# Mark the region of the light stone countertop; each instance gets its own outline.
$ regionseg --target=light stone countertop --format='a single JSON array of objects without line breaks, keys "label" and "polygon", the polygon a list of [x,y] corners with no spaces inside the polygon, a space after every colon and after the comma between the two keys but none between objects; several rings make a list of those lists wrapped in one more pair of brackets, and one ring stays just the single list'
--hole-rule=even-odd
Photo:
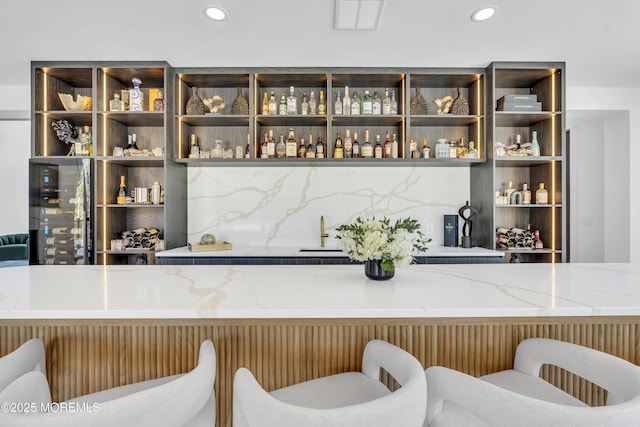
[{"label": "light stone countertop", "polygon": [[640,316],[640,264],[464,264],[460,265],[419,265],[398,269],[394,278],[383,283],[366,279],[361,265],[245,266],[115,266],[25,266],[0,269],[0,319],[57,319],[180,318],[275,318],[494,317],[545,316]]}]

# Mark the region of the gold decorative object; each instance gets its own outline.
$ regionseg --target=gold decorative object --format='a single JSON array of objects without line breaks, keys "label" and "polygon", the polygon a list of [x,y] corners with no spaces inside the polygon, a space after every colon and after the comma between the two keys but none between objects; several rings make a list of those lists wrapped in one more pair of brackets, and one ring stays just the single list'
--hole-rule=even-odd
[{"label": "gold decorative object", "polygon": [[225,108],[226,104],[223,98],[217,95],[210,98],[203,98],[202,101],[205,107],[205,112],[213,113],[216,114]]},{"label": "gold decorative object", "polygon": [[66,111],[87,111],[92,109],[92,97],[88,96],[77,95],[75,102],[73,99],[73,95],[69,94],[58,93],[59,98],[64,107]]},{"label": "gold decorative object", "polygon": [[451,107],[451,113],[454,115],[469,115],[469,103],[466,97],[463,92],[463,88],[459,87],[458,90],[458,94]]},{"label": "gold decorative object", "polygon": [[416,86],[416,95],[411,99],[410,104],[410,115],[424,115],[428,114],[428,110],[427,103],[420,93],[418,88]]},{"label": "gold decorative object", "polygon": [[[438,115],[445,114],[449,113],[450,108],[453,102],[453,98],[450,96],[446,96],[442,98],[434,98],[433,102],[436,104],[437,108],[437,113]],[[443,106],[444,103],[444,108]]]},{"label": "gold decorative object", "polygon": [[205,111],[205,107],[203,102],[196,92],[198,88],[194,87],[192,89],[192,95],[187,102],[186,107],[186,114],[191,115],[204,115]]},{"label": "gold decorative object", "polygon": [[237,88],[238,93],[232,104],[231,110],[233,115],[248,115],[249,111],[249,105],[247,100],[244,96],[242,92],[242,88]]},{"label": "gold decorative object", "polygon": [[216,243],[216,239],[214,235],[209,233],[206,233],[202,235],[200,240],[200,244],[205,245],[211,245]]}]

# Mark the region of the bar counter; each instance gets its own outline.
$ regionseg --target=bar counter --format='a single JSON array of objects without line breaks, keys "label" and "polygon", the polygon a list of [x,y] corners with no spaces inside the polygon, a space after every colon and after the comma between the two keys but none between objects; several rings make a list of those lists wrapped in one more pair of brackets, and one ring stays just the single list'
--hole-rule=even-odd
[{"label": "bar counter", "polygon": [[[377,337],[397,345],[414,354],[424,366],[444,365],[476,376],[510,368],[517,344],[528,337],[545,337],[582,344],[640,364],[640,264],[465,264],[461,265],[419,265],[397,269],[394,279],[380,283],[365,279],[363,265],[233,266],[181,265],[143,266],[26,266],[0,269],[0,357],[34,336],[42,339],[46,346],[48,379],[55,402],[95,391],[148,379],[186,372],[196,365],[198,345],[205,339],[213,340],[218,360],[216,391],[219,427],[231,425],[233,373],[241,366],[249,368],[264,387],[269,390],[317,377],[360,368],[361,355],[366,342]],[[590,404],[604,403],[602,391],[578,378],[551,368],[545,371],[546,378]]]}]

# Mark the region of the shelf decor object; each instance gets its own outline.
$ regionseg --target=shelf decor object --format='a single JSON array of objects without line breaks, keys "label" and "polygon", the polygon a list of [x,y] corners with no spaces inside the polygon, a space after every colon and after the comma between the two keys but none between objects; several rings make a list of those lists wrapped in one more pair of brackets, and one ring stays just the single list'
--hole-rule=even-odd
[{"label": "shelf decor object", "polygon": [[420,93],[420,89],[417,87],[415,88],[416,94],[411,100],[410,103],[410,115],[425,115],[428,113],[428,109],[427,104],[425,100]]},{"label": "shelf decor object", "polygon": [[249,105],[247,100],[244,96],[241,88],[237,88],[237,95],[232,104],[231,110],[233,115],[248,115],[249,111]]},{"label": "shelf decor object", "polygon": [[392,225],[390,219],[384,217],[381,221],[374,218],[364,219],[358,217],[353,224],[345,224],[335,228],[338,232],[336,238],[340,240],[342,248],[351,260],[365,262],[365,275],[373,280],[390,280],[394,275],[396,267],[407,266],[415,262],[413,252],[423,252],[427,250],[426,244],[432,239],[426,239],[417,220],[410,218],[398,220]]},{"label": "shelf decor object", "polygon": [[205,111],[205,106],[203,101],[197,93],[197,88],[193,86],[192,91],[192,96],[188,100],[186,106],[186,114],[191,115],[204,115]]},{"label": "shelf decor object", "polygon": [[59,98],[63,106],[66,111],[90,111],[92,108],[92,97],[88,96],[77,95],[75,102],[71,94],[58,93]]},{"label": "shelf decor object", "polygon": [[469,109],[469,103],[467,99],[462,90],[464,88],[458,88],[457,92],[457,96],[453,102],[451,109],[451,113],[454,115],[468,115],[470,110]]}]

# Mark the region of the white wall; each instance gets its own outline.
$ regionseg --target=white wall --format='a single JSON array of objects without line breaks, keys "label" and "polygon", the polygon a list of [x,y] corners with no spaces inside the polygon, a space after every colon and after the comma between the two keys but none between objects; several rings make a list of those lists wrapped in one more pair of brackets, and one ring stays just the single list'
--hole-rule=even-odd
[{"label": "white wall", "polygon": [[0,120],[0,184],[0,198],[3,202],[3,206],[0,212],[0,235],[16,233],[27,233],[29,228],[28,221],[28,160],[30,156],[30,121],[20,121]]}]

